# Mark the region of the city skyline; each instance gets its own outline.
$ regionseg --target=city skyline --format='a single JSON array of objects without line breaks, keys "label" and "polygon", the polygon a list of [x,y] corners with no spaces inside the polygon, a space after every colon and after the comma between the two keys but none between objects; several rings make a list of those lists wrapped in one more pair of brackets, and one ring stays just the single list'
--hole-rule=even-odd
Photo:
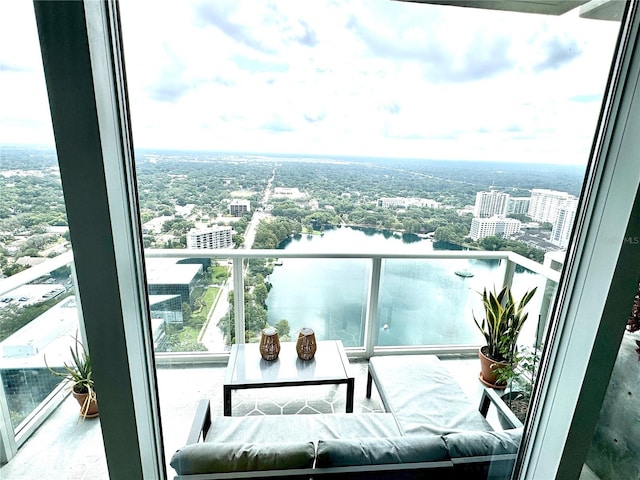
[{"label": "city skyline", "polygon": [[[587,162],[618,29],[618,23],[580,19],[576,10],[558,17],[397,2],[281,2],[271,5],[260,2],[162,2],[121,1],[125,53],[135,147],[142,148],[332,155],[582,164]],[[0,53],[0,74],[3,82],[0,143],[37,143],[53,145],[46,93],[32,7],[9,1],[2,6],[2,40],[17,46]]]}]

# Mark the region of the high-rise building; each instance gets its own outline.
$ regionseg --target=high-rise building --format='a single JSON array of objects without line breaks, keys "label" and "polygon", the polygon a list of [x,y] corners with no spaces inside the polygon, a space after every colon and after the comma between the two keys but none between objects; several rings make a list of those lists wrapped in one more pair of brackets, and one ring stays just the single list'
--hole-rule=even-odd
[{"label": "high-rise building", "polygon": [[214,249],[227,248],[232,245],[232,228],[229,226],[216,226],[203,230],[197,230],[195,229],[188,232],[187,237],[187,248],[200,249]]},{"label": "high-rise building", "polygon": [[541,222],[555,223],[557,213],[559,208],[565,206],[567,201],[577,201],[576,197],[566,192],[557,191],[546,189],[533,189],[531,193],[531,199],[527,215],[534,221]]},{"label": "high-rise building", "polygon": [[558,208],[555,223],[554,221],[550,242],[562,248],[566,248],[568,245],[577,209],[577,200],[569,200],[563,205]]},{"label": "high-rise building", "polygon": [[497,216],[502,217],[506,216],[509,199],[509,194],[492,190],[488,192],[485,191],[477,192],[474,210],[474,217],[487,218]]},{"label": "high-rise building", "polygon": [[229,211],[232,216],[239,217],[243,216],[245,212],[246,213],[251,211],[250,200],[245,200],[238,199],[230,201],[232,202],[229,205]]},{"label": "high-rise building", "polygon": [[500,236],[507,237],[519,232],[521,226],[521,222],[515,219],[495,217],[487,218],[474,217],[472,220],[469,237],[474,240],[478,240],[488,236]]},{"label": "high-rise building", "polygon": [[507,214],[518,214],[527,215],[530,203],[531,197],[510,197],[508,201]]}]

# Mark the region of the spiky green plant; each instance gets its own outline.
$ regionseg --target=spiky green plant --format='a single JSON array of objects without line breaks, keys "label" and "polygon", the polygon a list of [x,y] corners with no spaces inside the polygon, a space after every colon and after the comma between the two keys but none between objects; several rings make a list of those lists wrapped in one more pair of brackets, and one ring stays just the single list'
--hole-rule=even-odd
[{"label": "spiky green plant", "polygon": [[537,287],[525,293],[519,302],[515,301],[509,287],[505,285],[500,292],[483,290],[481,294],[485,315],[480,323],[473,313],[474,322],[483,335],[487,343],[487,356],[498,362],[512,363],[515,359],[517,352],[517,339],[528,316],[524,309],[535,293]]},{"label": "spiky green plant", "polygon": [[92,369],[91,358],[88,352],[84,346],[78,339],[76,334],[73,345],[69,347],[72,361],[63,363],[62,370],[55,370],[49,366],[46,360],[46,355],[44,359],[45,364],[51,373],[64,378],[68,380],[73,391],[79,394],[88,394],[86,399],[81,407],[81,413],[83,417],[87,414],[91,401],[95,401],[96,395],[94,389],[94,382],[92,376]]}]

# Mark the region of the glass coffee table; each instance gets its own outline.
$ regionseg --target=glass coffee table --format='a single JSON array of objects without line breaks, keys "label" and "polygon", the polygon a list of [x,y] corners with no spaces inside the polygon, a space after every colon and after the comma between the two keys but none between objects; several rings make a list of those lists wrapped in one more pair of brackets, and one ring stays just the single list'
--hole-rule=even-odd
[{"label": "glass coffee table", "polygon": [[346,403],[346,413],[353,413],[354,379],[343,345],[341,341],[318,341],[316,354],[313,359],[307,361],[299,359],[297,355],[295,342],[282,342],[280,354],[276,360],[266,361],[261,357],[258,343],[244,344],[234,344],[231,350],[223,386],[224,416],[231,416],[232,408],[231,390],[288,386],[297,386],[335,384],[347,384]]}]

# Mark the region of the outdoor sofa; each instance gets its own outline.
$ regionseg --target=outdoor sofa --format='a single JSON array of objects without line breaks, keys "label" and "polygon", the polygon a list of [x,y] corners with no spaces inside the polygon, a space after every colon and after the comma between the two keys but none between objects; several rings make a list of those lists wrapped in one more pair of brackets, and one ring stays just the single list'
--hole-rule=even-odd
[{"label": "outdoor sofa", "polygon": [[[176,480],[192,480],[246,478],[294,479],[327,478],[406,479],[426,478],[430,479],[473,478],[508,479],[519,447],[522,425],[493,390],[485,389],[479,406],[472,404],[448,372],[443,362],[433,355],[395,355],[370,358],[367,395],[375,382],[386,413],[358,413],[229,417],[212,416],[208,400],[200,401],[187,444],[173,455],[171,465],[177,472]],[[494,406],[506,430],[494,431],[486,418],[490,405]]]}]

